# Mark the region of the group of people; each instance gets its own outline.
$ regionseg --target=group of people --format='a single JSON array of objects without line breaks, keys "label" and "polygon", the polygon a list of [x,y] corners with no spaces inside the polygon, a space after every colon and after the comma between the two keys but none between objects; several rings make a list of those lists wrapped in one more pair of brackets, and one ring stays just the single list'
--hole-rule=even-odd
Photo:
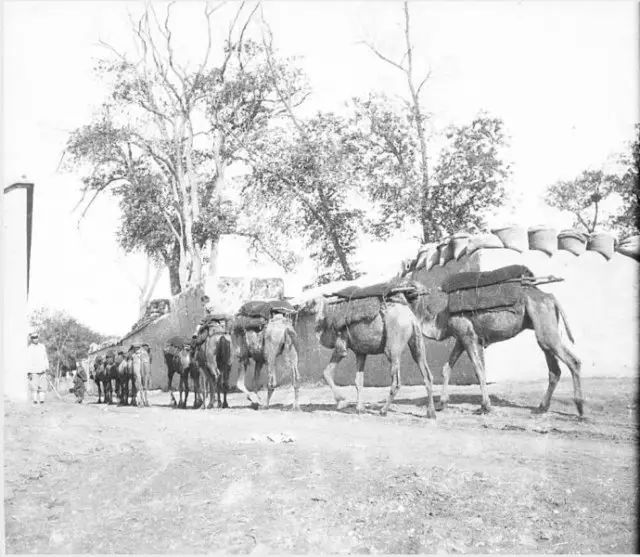
[{"label": "group of people", "polygon": [[[48,374],[50,366],[45,346],[40,343],[39,334],[33,331],[29,336],[29,344],[27,348],[27,377],[32,399],[33,405],[44,404],[46,395],[50,381]],[[74,379],[74,387],[69,391],[75,394],[77,403],[82,403],[86,390],[87,375],[85,370],[78,363]]]}]

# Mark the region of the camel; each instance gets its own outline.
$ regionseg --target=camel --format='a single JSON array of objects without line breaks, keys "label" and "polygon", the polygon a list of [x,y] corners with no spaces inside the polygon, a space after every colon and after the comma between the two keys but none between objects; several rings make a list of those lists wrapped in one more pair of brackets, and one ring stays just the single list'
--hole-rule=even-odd
[{"label": "camel", "polygon": [[[345,398],[336,385],[334,379],[335,368],[347,354],[347,350],[351,349],[356,356],[357,369],[355,382],[356,392],[356,410],[361,413],[364,409],[362,398],[365,364],[367,355],[384,354],[389,359],[392,381],[388,397],[380,411],[380,415],[386,415],[400,387],[400,359],[405,346],[409,346],[412,356],[423,377],[427,393],[426,418],[435,419],[435,409],[432,396],[433,377],[426,360],[426,352],[418,320],[403,298],[388,299],[380,304],[380,309],[367,319],[352,319],[336,329],[327,317],[332,300],[322,297],[313,299],[307,303],[306,308],[316,315],[316,330],[319,334],[319,341],[325,347],[333,350],[330,361],[323,373],[324,378],[331,389],[339,411],[348,405]],[[350,302],[342,301],[344,305]]]},{"label": "camel", "polygon": [[104,359],[99,355],[94,362],[93,367],[93,371],[92,378],[97,386],[98,390],[98,404],[102,403],[104,398],[104,402],[106,403],[106,393],[104,393],[105,389],[104,390],[105,385],[106,371]]},{"label": "camel", "polygon": [[115,354],[110,350],[105,357],[105,373],[103,382],[103,386],[105,401],[110,404],[114,403],[114,391],[117,395],[119,391],[119,381],[117,365],[115,359]]},{"label": "camel", "polygon": [[[191,356],[191,343],[179,337],[174,337],[168,341],[163,350],[165,362],[167,367],[168,375],[168,389],[170,393],[170,402],[172,406],[177,406],[181,408],[186,408],[189,391],[189,376],[192,380],[194,385],[194,408],[198,408],[202,402],[200,397],[199,378],[198,368]],[[176,372],[179,376],[179,402],[176,401],[172,390],[172,379]]]},{"label": "camel", "polygon": [[[218,408],[228,408],[227,396],[229,388],[228,384],[231,368],[231,339],[227,329],[227,322],[232,317],[224,315],[213,315],[201,327],[194,343],[193,353],[192,357],[203,378],[203,408],[214,408],[214,392]],[[207,394],[210,402],[206,404]]]},{"label": "camel", "polygon": [[135,387],[133,380],[133,375],[131,357],[132,351],[130,347],[128,352],[119,351],[116,357],[117,370],[118,376],[119,390],[118,394],[121,405],[129,405],[129,395],[131,391],[132,403],[136,396]]},{"label": "camel", "polygon": [[472,363],[479,382],[482,398],[480,412],[489,412],[491,408],[486,386],[486,379],[481,347],[513,338],[526,329],[533,329],[538,343],[545,355],[549,374],[549,385],[538,408],[538,412],[545,412],[549,409],[551,398],[561,374],[558,359],[566,364],[572,375],[574,390],[574,399],[579,415],[583,415],[583,400],[580,377],[581,362],[560,337],[560,318],[563,323],[569,339],[574,342],[565,313],[554,295],[545,292],[530,284],[526,286],[526,282],[515,287],[516,301],[508,307],[500,307],[451,313],[449,303],[449,294],[439,287],[418,294],[411,302],[412,308],[420,322],[424,336],[438,341],[453,337],[456,343],[443,370],[443,387],[439,406],[445,409],[449,400],[447,389],[452,368],[462,353],[466,351]]},{"label": "camel", "polygon": [[[251,402],[251,408],[258,409],[263,405],[259,393],[259,379],[262,368],[266,365],[268,375],[266,408],[268,408],[275,389],[277,385],[276,368],[277,359],[280,358],[291,373],[294,395],[293,410],[300,410],[299,401],[299,389],[300,377],[298,369],[298,353],[297,336],[289,316],[293,309],[286,301],[265,302],[264,315],[269,317],[267,322],[255,327],[249,328],[240,325],[241,321],[237,317],[233,327],[234,343],[240,366],[237,382],[237,386],[247,397]],[[245,383],[246,371],[250,359],[254,360],[254,370],[253,393],[248,390]]]}]

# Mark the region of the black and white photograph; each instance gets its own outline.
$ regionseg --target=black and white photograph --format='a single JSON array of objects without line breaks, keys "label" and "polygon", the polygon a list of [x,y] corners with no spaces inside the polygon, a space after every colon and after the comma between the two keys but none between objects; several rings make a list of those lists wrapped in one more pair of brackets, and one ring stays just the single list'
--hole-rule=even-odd
[{"label": "black and white photograph", "polygon": [[640,4],[636,1],[214,0],[5,0],[0,2],[1,70],[1,221],[3,485],[2,552],[8,554],[638,554],[638,449],[640,201]]}]

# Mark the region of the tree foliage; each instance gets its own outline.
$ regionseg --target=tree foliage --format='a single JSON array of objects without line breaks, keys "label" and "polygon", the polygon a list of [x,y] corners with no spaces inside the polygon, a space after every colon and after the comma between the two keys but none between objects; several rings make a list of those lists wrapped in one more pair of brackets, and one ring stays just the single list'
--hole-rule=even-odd
[{"label": "tree foliage", "polygon": [[[635,139],[630,143],[628,151],[616,156],[618,167],[616,171],[606,172],[601,169],[584,171],[573,180],[560,181],[550,186],[547,190],[545,200],[547,204],[558,209],[572,213],[574,217],[573,226],[581,228],[590,233],[596,230],[599,225],[607,225],[618,232],[623,237],[640,233],[640,217],[638,211],[640,196],[639,178],[640,174],[640,123],[635,128]],[[615,196],[619,196],[619,203],[612,203],[607,212],[603,211],[602,203]]]},{"label": "tree foliage", "polygon": [[639,211],[640,201],[640,124],[636,124],[635,129],[635,138],[631,144],[630,152],[626,153],[621,156],[621,161],[625,169],[622,175],[614,182],[614,191],[619,194],[622,200],[622,205],[619,211],[611,220],[611,225],[620,231],[622,236],[635,235],[640,233],[640,215]]},{"label": "tree foliage", "polygon": [[422,222],[426,209],[420,202],[424,185],[420,142],[413,124],[414,114],[409,106],[392,103],[387,97],[376,95],[365,100],[355,99],[355,120],[360,131],[363,150],[360,173],[373,200],[382,204],[382,217],[375,225],[377,231],[383,236],[409,219],[422,225],[423,239],[437,239],[461,229],[470,230],[482,228],[486,211],[501,204],[505,195],[504,184],[511,171],[505,157],[506,139],[503,122],[498,118],[481,113],[468,124],[450,127],[446,131],[443,145],[429,179],[428,222]]},{"label": "tree foliage", "polygon": [[58,376],[62,367],[72,368],[76,361],[86,358],[91,344],[104,342],[107,337],[94,331],[64,311],[54,310],[46,308],[40,308],[32,313],[30,317],[31,327],[39,333],[40,340],[46,348],[51,370]]},{"label": "tree foliage", "polygon": [[303,239],[311,250],[309,254],[323,269],[321,281],[356,278],[358,274],[352,261],[359,232],[364,228],[365,212],[358,202],[353,156],[354,152],[351,140],[354,136],[347,120],[330,113],[319,113],[308,120],[296,119],[297,131],[285,126],[272,129],[255,148],[251,174],[247,178],[244,190],[259,220],[266,211],[261,211],[260,206],[268,207],[271,222],[284,237],[298,237]]},{"label": "tree foliage", "polygon": [[602,220],[601,204],[615,189],[617,178],[613,175],[607,175],[601,170],[586,170],[573,180],[559,181],[548,187],[545,199],[549,206],[572,213],[574,217],[573,225],[583,229],[588,233],[594,232]]},{"label": "tree foliage", "polygon": [[66,149],[69,165],[83,174],[84,193],[87,200],[83,215],[97,195],[109,189],[119,198],[123,216],[118,237],[124,249],[143,251],[170,266],[173,291],[203,280],[203,267],[221,235],[233,230],[235,215],[223,192],[229,166],[242,159],[247,147],[284,109],[274,88],[288,89],[294,105],[304,99],[303,75],[288,62],[272,58],[269,63],[278,67],[277,80],[268,69],[263,46],[245,36],[256,7],[247,15],[244,2],[237,8],[220,51],[213,48],[212,15],[217,8],[205,6],[203,22],[208,35],[198,60],[181,62],[176,52],[174,32],[171,23],[171,3],[162,18],[150,4],[131,30],[140,56],[134,59],[106,44],[111,54],[98,62],[97,69],[108,88],[108,97],[97,119],[71,133]]}]

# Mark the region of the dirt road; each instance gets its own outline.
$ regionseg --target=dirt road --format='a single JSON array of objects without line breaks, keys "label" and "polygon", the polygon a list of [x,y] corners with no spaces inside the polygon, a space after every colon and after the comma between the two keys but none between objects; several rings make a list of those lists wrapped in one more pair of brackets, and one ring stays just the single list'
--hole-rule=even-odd
[{"label": "dirt road", "polygon": [[480,397],[476,386],[452,388],[451,407],[434,422],[424,419],[424,388],[404,386],[391,413],[383,418],[376,413],[388,389],[366,388],[367,412],[358,416],[352,407],[337,413],[326,386],[302,389],[303,413],[292,413],[283,406],[291,401],[290,389],[275,391],[275,408],[253,412],[239,393],[230,396],[231,410],[184,410],[168,407],[168,393],[153,393],[151,408],[127,408],[72,402],[71,394],[38,407],[5,403],[5,527],[7,552],[14,553],[172,553],[293,553],[538,552],[623,553],[635,550],[637,394],[634,380],[584,379],[588,418],[580,422],[571,399],[571,380],[562,379],[548,415],[531,414],[545,388],[544,382],[490,385],[494,411],[489,415],[475,415]]}]

